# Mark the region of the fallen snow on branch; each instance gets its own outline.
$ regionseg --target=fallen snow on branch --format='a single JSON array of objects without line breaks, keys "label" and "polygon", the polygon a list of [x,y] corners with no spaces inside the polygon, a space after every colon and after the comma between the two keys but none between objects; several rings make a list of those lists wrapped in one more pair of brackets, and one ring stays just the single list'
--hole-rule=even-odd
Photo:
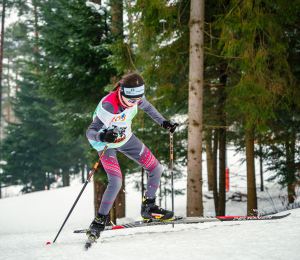
[{"label": "fallen snow on branch", "polygon": [[94,11],[100,14],[100,15],[104,15],[105,13],[102,6],[96,3],[95,3],[88,1],[86,3],[87,8],[88,7],[89,7]]}]

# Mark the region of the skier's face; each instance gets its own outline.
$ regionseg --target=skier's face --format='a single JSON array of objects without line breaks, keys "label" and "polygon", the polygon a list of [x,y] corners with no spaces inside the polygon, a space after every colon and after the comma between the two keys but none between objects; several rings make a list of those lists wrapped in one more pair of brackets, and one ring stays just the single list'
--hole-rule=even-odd
[{"label": "skier's face", "polygon": [[139,102],[144,96],[140,98],[130,98],[130,99],[123,96],[121,96],[123,101],[126,105],[130,107],[134,106],[138,104],[138,100]]}]

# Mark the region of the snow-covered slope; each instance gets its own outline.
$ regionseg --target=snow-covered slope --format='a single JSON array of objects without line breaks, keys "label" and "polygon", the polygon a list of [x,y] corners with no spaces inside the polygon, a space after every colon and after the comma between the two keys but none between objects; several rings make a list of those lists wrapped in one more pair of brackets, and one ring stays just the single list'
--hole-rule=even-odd
[{"label": "snow-covered slope", "polygon": [[[230,259],[299,259],[300,209],[291,210],[291,215],[285,219],[273,220],[225,223],[208,223],[187,225],[159,226],[109,231],[103,233],[100,241],[87,252],[83,250],[85,239],[85,234],[73,234],[73,229],[87,228],[93,217],[93,185],[89,184],[86,189],[67,223],[55,244],[45,245],[48,241],[52,242],[82,187],[81,185],[34,193],[0,200],[0,259],[7,260],[20,259],[37,260],[44,259],[54,260],[65,259],[79,260],[86,259],[150,259]],[[129,191],[126,197],[131,206],[127,208],[127,217],[138,218],[140,200],[136,193]]]}]

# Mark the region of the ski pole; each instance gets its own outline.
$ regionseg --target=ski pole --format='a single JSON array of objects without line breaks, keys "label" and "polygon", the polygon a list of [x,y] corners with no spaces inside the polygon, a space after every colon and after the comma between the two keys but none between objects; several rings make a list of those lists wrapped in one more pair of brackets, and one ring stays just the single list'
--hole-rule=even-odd
[{"label": "ski pole", "polygon": [[[174,197],[173,180],[173,133],[170,132],[170,158],[171,174],[171,186],[172,202],[172,211],[174,215]],[[174,223],[172,223],[172,227],[174,228]]]},{"label": "ski pole", "polygon": [[[77,198],[70,211],[65,220],[58,233],[53,242],[54,244],[56,240],[64,226],[72,212],[76,205],[84,190],[90,180],[92,176],[95,172],[97,169],[98,165],[99,165],[104,154],[108,147],[109,143],[107,143],[100,156],[98,160],[92,169],[92,170],[82,189]],[[113,130],[114,134],[118,134],[121,130],[119,127],[115,126],[113,126]],[[109,124],[108,128],[110,126]]]},{"label": "ski pole", "polygon": [[[175,130],[178,125],[178,124],[170,120],[170,125],[171,123],[172,127],[170,130],[170,157],[171,175],[171,185],[172,203],[172,211],[174,215],[174,195],[173,178],[173,134]],[[172,223],[172,227],[174,228],[174,223]]]},{"label": "ski pole", "polygon": [[82,189],[77,198],[71,209],[66,218],[58,233],[53,242],[54,244],[56,240],[64,226],[72,212],[76,205],[83,192],[92,176],[95,172],[98,167],[105,152],[106,151],[109,144],[110,143],[107,143],[100,157],[92,169],[92,170]]}]

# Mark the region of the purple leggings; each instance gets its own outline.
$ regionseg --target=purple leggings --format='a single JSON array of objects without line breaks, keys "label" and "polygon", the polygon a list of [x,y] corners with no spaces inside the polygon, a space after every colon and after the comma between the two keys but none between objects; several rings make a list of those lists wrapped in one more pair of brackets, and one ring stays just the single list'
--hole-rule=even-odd
[{"label": "purple leggings", "polygon": [[[99,213],[105,215],[109,214],[109,212],[116,197],[119,191],[122,186],[122,174],[118,162],[116,155],[116,152],[119,151],[137,163],[142,167],[148,172],[147,189],[145,193],[145,197],[150,199],[155,198],[155,194],[158,188],[160,180],[162,173],[162,166],[145,145],[144,145],[133,133],[131,137],[123,146],[116,148],[111,148],[106,150],[101,160],[103,166],[108,176],[109,183],[105,192],[102,198]],[[99,155],[101,155],[102,151],[98,151]]]}]

